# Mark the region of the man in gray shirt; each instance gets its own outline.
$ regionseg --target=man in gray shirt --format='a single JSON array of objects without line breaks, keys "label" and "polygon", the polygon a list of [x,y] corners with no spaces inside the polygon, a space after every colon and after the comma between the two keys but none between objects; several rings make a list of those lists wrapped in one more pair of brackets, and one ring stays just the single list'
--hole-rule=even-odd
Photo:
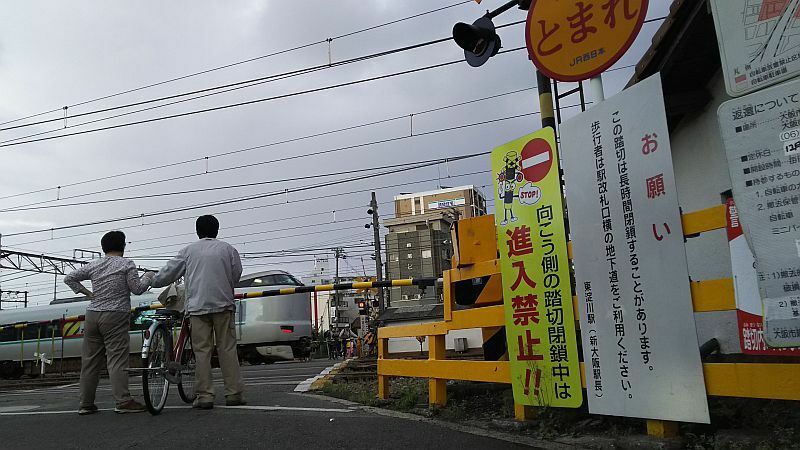
[{"label": "man in gray shirt", "polygon": [[211,356],[215,342],[225,386],[226,406],[236,406],[246,404],[242,397],[243,388],[236,346],[234,288],[241,276],[242,266],[237,249],[222,241],[216,240],[220,224],[214,216],[203,215],[196,220],[196,231],[200,240],[185,247],[156,274],[152,287],[163,287],[185,276],[186,294],[186,311],[191,320],[191,340],[197,363],[195,389],[198,396],[193,406],[202,409],[212,409],[214,402],[214,391],[211,373]]}]

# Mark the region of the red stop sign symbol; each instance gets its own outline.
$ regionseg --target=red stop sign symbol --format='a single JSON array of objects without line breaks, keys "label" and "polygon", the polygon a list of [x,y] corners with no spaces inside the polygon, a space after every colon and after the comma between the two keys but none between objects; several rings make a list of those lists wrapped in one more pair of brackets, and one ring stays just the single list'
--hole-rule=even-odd
[{"label": "red stop sign symbol", "polygon": [[535,138],[528,142],[522,150],[520,163],[522,172],[526,180],[533,183],[539,182],[547,176],[552,165],[552,150],[550,145],[546,140],[539,138]]}]

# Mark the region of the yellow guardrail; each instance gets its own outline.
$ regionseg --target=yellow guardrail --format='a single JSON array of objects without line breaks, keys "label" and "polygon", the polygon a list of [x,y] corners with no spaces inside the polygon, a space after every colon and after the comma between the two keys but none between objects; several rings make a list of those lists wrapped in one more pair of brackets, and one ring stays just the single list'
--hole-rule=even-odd
[{"label": "yellow guardrail", "polygon": [[[453,275],[499,273],[496,260],[476,263],[472,268],[458,268],[445,272],[445,321],[414,325],[383,327],[378,330],[378,396],[386,400],[389,396],[391,377],[429,378],[429,405],[442,405],[446,404],[446,380],[452,380],[503,383],[511,383],[508,361],[480,361],[445,359],[445,335],[452,330],[476,328],[487,329],[505,326],[502,304],[457,311],[453,310],[453,300],[448,284]],[[707,395],[714,396],[790,400],[800,400],[800,364],[772,363],[703,363]],[[732,278],[691,281],[691,294],[695,312],[729,311],[736,309]],[[713,207],[682,215],[684,236],[690,237],[726,227],[725,205]],[[389,339],[414,337],[427,336],[429,346],[428,359],[390,359],[388,349]],[[677,424],[671,422],[647,420],[648,434],[661,437],[677,433]],[[521,420],[533,415],[533,409],[515,404],[516,415]],[[581,363],[582,381],[585,388],[585,375],[583,363]],[[573,300],[577,312],[577,298],[573,296]]]}]

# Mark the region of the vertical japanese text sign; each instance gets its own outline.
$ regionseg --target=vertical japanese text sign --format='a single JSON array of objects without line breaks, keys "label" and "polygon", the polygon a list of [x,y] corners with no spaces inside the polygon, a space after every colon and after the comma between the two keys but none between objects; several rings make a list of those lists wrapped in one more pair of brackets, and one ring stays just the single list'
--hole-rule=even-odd
[{"label": "vertical japanese text sign", "polygon": [[800,80],[795,80],[726,102],[719,107],[718,115],[724,147],[726,151],[734,198],[744,234],[752,249],[756,262],[758,286],[763,305],[764,327],[764,339],[770,347],[800,347]]},{"label": "vertical japanese text sign", "polygon": [[582,392],[563,213],[558,158],[553,129],[546,128],[537,132],[517,139],[494,149],[491,156],[496,195],[501,206],[495,215],[500,253],[500,264],[503,283],[505,318],[511,377],[515,402],[519,404],[564,407],[579,407],[582,403]]},{"label": "vertical japanese text sign", "polygon": [[690,422],[709,423],[706,393],[694,319],[680,213],[678,204],[660,76],[656,74],[562,124],[562,147],[576,283],[578,292],[589,409],[590,413]]}]

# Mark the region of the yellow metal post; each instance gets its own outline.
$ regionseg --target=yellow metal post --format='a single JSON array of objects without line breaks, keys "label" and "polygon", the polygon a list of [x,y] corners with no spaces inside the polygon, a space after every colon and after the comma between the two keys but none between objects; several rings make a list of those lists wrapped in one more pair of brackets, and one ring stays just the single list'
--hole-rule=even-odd
[{"label": "yellow metal post", "polygon": [[[436,405],[443,406],[446,404],[446,379],[429,378],[429,405],[432,406]],[[445,335],[435,335],[431,336],[428,336],[429,350],[429,361],[442,360],[446,359],[445,354]]]},{"label": "yellow metal post", "polygon": [[[385,400],[389,398],[389,392],[390,388],[389,383],[389,378],[390,377],[378,374],[378,398]],[[388,353],[388,339],[383,339],[379,338],[377,341],[378,347],[378,356],[379,364],[385,357]]]},{"label": "yellow metal post", "polygon": [[676,437],[679,431],[677,422],[657,420],[647,420],[647,431],[648,435],[658,438],[669,438]]},{"label": "yellow metal post", "polygon": [[537,410],[534,407],[515,403],[514,406],[515,418],[519,421],[525,421],[535,419],[537,414]]}]

